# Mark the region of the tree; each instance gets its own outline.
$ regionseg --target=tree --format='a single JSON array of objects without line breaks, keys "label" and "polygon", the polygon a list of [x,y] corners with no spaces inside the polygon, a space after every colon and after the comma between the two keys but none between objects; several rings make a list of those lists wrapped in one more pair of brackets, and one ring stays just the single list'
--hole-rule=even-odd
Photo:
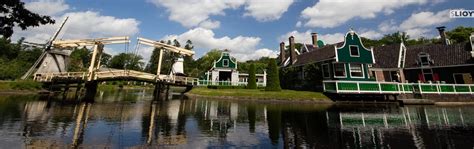
[{"label": "tree", "polygon": [[215,61],[219,59],[222,53],[222,51],[215,49],[213,49],[206,53],[205,55],[200,58],[196,60],[196,67],[197,67],[199,71],[197,76],[204,76],[204,73],[210,69],[213,65],[214,61]]},{"label": "tree", "polygon": [[143,58],[140,56],[129,53],[120,53],[120,54],[113,56],[108,64],[109,69],[110,68],[123,69],[127,69],[140,71],[142,69],[143,63],[143,62],[139,61]]},{"label": "tree", "polygon": [[469,41],[470,34],[474,32],[474,27],[466,27],[460,26],[450,31],[446,32],[447,37],[451,40],[452,43],[460,43],[464,42]]},{"label": "tree", "polygon": [[247,88],[250,89],[255,89],[257,88],[256,79],[256,74],[255,65],[253,63],[250,65],[249,74]]},{"label": "tree", "polygon": [[267,82],[265,90],[268,91],[281,91],[281,89],[279,77],[279,71],[277,66],[276,61],[277,60],[273,59],[269,61],[268,62],[268,66],[267,71],[268,69],[267,76]]},{"label": "tree", "polygon": [[32,12],[24,8],[24,3],[19,0],[2,0],[0,3],[0,17],[0,35],[3,35],[4,38],[10,38],[13,33],[13,28],[16,26],[20,27],[22,30],[26,30],[29,27],[33,27],[46,24],[53,24],[56,22],[48,16],[43,16]]},{"label": "tree", "polygon": [[[198,77],[199,73],[199,69],[195,66],[197,65],[195,60],[194,60],[192,56],[184,56],[184,71],[188,76],[193,77]],[[184,48],[188,50],[193,50],[194,46],[193,47],[192,42],[191,40],[187,40],[185,45]]]}]

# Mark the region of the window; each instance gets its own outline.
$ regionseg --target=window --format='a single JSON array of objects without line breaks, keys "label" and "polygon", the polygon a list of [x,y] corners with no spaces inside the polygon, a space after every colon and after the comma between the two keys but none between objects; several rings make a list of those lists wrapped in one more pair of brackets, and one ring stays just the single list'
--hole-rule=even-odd
[{"label": "window", "polygon": [[346,76],[345,65],[344,63],[335,63],[333,64],[334,68],[334,73],[335,77],[344,77]]},{"label": "window", "polygon": [[325,78],[329,78],[330,77],[329,66],[328,64],[322,64],[322,70],[324,79]]},{"label": "window", "polygon": [[420,53],[419,55],[418,53],[419,59],[419,64],[422,66],[429,66],[430,64],[430,60],[431,62],[429,54],[425,53]]},{"label": "window", "polygon": [[361,64],[350,64],[350,71],[351,77],[364,77],[363,69],[363,65]]},{"label": "window", "polygon": [[350,50],[350,56],[353,57],[359,57],[360,56],[359,53],[359,49],[357,45],[351,45],[349,46]]},{"label": "window", "polygon": [[223,65],[224,67],[228,67],[229,65],[229,61],[226,59],[223,60]]}]

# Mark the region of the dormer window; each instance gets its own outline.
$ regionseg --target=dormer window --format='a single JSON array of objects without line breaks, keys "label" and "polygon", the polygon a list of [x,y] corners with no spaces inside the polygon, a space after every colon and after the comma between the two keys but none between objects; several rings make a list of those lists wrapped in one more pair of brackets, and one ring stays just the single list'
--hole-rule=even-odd
[{"label": "dormer window", "polygon": [[349,46],[350,50],[350,56],[353,57],[359,57],[360,55],[359,51],[359,47],[356,45],[351,45]]},{"label": "dormer window", "polygon": [[229,62],[228,59],[224,59],[223,61],[223,65],[224,67],[228,67],[229,66]]},{"label": "dormer window", "polygon": [[418,53],[419,60],[419,64],[422,66],[429,66],[431,62],[431,60],[429,54],[425,53],[420,53],[419,55]]}]

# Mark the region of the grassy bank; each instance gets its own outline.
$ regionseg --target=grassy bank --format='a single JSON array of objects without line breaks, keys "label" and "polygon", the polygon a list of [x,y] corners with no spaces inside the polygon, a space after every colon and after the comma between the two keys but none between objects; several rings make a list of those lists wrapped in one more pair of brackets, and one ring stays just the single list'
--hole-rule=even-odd
[{"label": "grassy bank", "polygon": [[22,81],[0,81],[0,91],[4,91],[19,90],[24,90],[33,91],[40,90],[42,85],[42,84],[37,82],[31,81],[26,81],[20,80]]},{"label": "grassy bank", "polygon": [[191,94],[203,96],[218,97],[227,98],[225,97],[234,98],[243,98],[261,100],[290,100],[323,101],[330,101],[330,99],[323,94],[319,92],[300,91],[288,90],[283,90],[280,92],[265,91],[260,89],[218,89],[198,88],[194,88],[188,93]]}]

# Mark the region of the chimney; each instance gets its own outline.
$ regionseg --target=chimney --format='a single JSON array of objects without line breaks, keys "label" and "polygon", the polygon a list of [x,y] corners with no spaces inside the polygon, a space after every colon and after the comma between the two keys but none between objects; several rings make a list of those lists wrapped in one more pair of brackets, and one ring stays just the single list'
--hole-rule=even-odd
[{"label": "chimney", "polygon": [[280,60],[282,67],[284,64],[286,56],[285,49],[285,44],[286,43],[282,42],[280,44]]},{"label": "chimney", "polygon": [[439,32],[439,34],[441,38],[440,41],[441,39],[442,44],[447,45],[449,45],[449,42],[447,40],[445,30],[446,27],[444,26],[439,26],[441,27],[436,27],[436,28]]},{"label": "chimney", "polygon": [[317,40],[318,42],[317,33],[311,33],[313,47],[316,48],[318,47]]},{"label": "chimney", "polygon": [[296,61],[296,57],[295,46],[294,37],[292,36],[290,37],[289,38],[289,42],[290,46],[289,44],[290,59],[290,63],[291,65],[295,63]]}]

